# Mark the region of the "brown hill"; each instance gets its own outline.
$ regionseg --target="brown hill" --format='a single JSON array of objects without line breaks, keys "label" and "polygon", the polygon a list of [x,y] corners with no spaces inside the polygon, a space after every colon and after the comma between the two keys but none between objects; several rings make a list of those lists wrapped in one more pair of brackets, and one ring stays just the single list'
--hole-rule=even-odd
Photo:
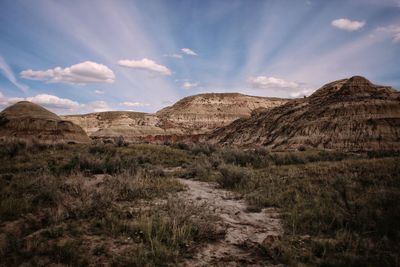
[{"label": "brown hill", "polygon": [[249,117],[252,111],[261,108],[267,109],[281,105],[287,102],[287,99],[261,97],[244,95],[237,93],[208,93],[185,97],[173,105],[160,110],[156,114],[161,120],[161,124],[163,128],[176,128],[180,129],[186,134],[202,134],[223,126],[227,125],[235,120],[240,118]]},{"label": "brown hill", "polygon": [[84,131],[78,126],[69,121],[62,120],[59,116],[36,104],[26,101],[21,101],[3,110],[0,114],[0,140],[16,139],[29,140],[35,139],[36,141],[50,143],[70,142],[79,143],[88,143],[90,140]]},{"label": "brown hill", "polygon": [[178,130],[172,129],[164,129],[159,126],[160,120],[156,115],[152,114],[137,112],[114,111],[92,113],[81,115],[74,115],[64,116],[63,118],[72,122],[82,127],[90,137],[97,139],[102,139],[115,138],[121,136],[123,136],[126,141],[138,141],[142,137],[152,135],[164,135],[180,133]]},{"label": "brown hill", "polygon": [[250,118],[238,120],[227,126],[216,130],[207,137],[208,141],[213,143],[258,146],[281,149],[295,149],[303,146],[351,151],[380,150],[400,150],[400,93],[390,87],[375,85],[362,77],[356,76],[349,79],[339,80],[325,85],[308,98],[295,100],[267,111],[253,114]]},{"label": "brown hill", "polygon": [[[238,118],[249,117],[253,110],[262,108],[263,109],[274,107],[283,104],[289,100],[283,99],[249,96],[236,93],[211,93],[191,96],[184,98],[173,105],[165,108],[153,114],[134,112],[111,111],[81,115],[64,116],[63,118],[71,121],[79,125],[86,131],[88,135],[94,138],[114,138],[122,135],[127,141],[134,141],[143,140],[144,137],[159,136],[165,136],[168,140],[168,136],[176,136],[202,134],[206,133],[220,127],[227,125]],[[148,138],[145,140],[153,140]]]}]

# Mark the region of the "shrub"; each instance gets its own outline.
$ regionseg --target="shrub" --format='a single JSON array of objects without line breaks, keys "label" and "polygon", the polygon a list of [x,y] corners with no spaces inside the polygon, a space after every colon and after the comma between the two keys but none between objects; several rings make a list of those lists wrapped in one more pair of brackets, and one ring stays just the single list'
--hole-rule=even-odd
[{"label": "shrub", "polygon": [[241,182],[249,178],[249,175],[247,171],[242,168],[232,165],[223,165],[219,167],[220,176],[217,180],[217,182],[224,188],[234,188],[238,186]]},{"label": "shrub", "polygon": [[265,167],[268,166],[269,153],[266,149],[260,148],[255,149],[250,149],[246,150],[236,149],[225,149],[221,151],[221,156],[225,163],[231,164],[238,165],[243,167],[250,166],[257,168]]},{"label": "shrub", "polygon": [[27,146],[26,142],[20,141],[9,141],[7,142],[1,143],[0,148],[0,156],[3,156],[12,158],[19,154],[21,151],[25,151],[25,150]]},{"label": "shrub", "polygon": [[188,178],[196,178],[205,181],[211,180],[211,176],[212,166],[205,155],[204,154],[194,160],[194,162],[193,162],[186,167],[186,172],[182,174],[184,175],[181,177]]},{"label": "shrub", "polygon": [[204,154],[208,156],[217,150],[215,148],[213,145],[207,144],[191,144],[193,145],[189,146],[189,150],[195,155],[202,154]]},{"label": "shrub", "polygon": [[117,147],[121,147],[129,145],[125,142],[125,141],[123,136],[119,136],[115,141],[115,145],[116,143]]},{"label": "shrub", "polygon": [[97,145],[90,146],[88,150],[89,153],[92,154],[107,154],[110,156],[114,156],[117,152],[116,148],[108,144],[95,144]]}]

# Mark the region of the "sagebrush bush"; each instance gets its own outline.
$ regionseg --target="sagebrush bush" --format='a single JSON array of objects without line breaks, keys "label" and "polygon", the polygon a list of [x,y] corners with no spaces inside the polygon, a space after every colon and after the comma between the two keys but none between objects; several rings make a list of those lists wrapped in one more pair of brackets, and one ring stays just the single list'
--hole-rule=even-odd
[{"label": "sagebrush bush", "polygon": [[238,186],[244,181],[248,179],[249,179],[249,175],[247,171],[245,169],[232,165],[223,165],[218,168],[220,175],[217,180],[218,183],[224,188],[234,188]]}]

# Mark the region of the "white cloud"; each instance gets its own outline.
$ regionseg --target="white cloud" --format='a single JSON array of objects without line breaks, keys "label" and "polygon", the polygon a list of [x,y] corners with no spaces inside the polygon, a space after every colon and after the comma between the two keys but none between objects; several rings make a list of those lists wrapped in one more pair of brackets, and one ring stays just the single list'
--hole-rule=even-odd
[{"label": "white cloud", "polygon": [[8,98],[7,101],[7,105],[11,105],[21,101],[26,101],[26,99],[25,98],[17,97],[10,97],[12,98]]},{"label": "white cloud", "polygon": [[95,90],[95,93],[98,94],[104,94],[104,91],[100,90]]},{"label": "white cloud", "polygon": [[308,89],[300,89],[302,90],[295,91],[290,94],[291,97],[297,98],[307,96],[314,92],[316,90]]},{"label": "white cloud", "polygon": [[192,83],[188,81],[186,81],[182,84],[182,88],[187,89],[191,89],[196,87],[200,84],[198,83]]},{"label": "white cloud", "polygon": [[163,105],[171,105],[175,103],[174,101],[170,100],[165,100],[161,102]]},{"label": "white cloud", "polygon": [[53,69],[49,69],[44,71],[25,70],[20,73],[21,77],[25,79],[47,81],[53,83],[67,83],[76,84],[99,83],[113,83],[115,79],[114,72],[105,65],[89,61],[84,62],[65,68],[57,67]]},{"label": "white cloud", "polygon": [[331,24],[333,26],[340,29],[350,31],[355,31],[360,29],[367,23],[364,21],[353,21],[345,18],[341,18],[332,21]]},{"label": "white cloud", "polygon": [[299,87],[299,84],[295,82],[287,81],[278,78],[272,77],[260,76],[256,76],[258,77],[250,77],[249,81],[253,88],[262,89],[272,89],[276,88],[291,89],[295,89]]},{"label": "white cloud", "polygon": [[145,58],[141,59],[143,60],[126,60],[128,59],[123,60],[119,60],[118,63],[120,66],[132,68],[136,69],[140,69],[158,73],[164,75],[170,75],[172,74],[170,70],[165,66],[158,64],[152,60]]},{"label": "white cloud", "polygon": [[196,53],[192,50],[188,48],[182,48],[181,51],[186,54],[188,55],[197,56],[197,53]]},{"label": "white cloud", "polygon": [[115,109],[104,101],[97,101],[81,104],[75,101],[69,99],[57,97],[57,96],[46,94],[40,94],[35,96],[23,98],[17,97],[5,97],[0,91],[0,108],[4,108],[8,106],[16,103],[20,101],[29,101],[35,103],[48,109],[58,114],[75,114],[95,112],[111,111]]},{"label": "white cloud", "polygon": [[69,99],[60,98],[56,96],[52,95],[44,94],[40,94],[32,97],[28,97],[24,100],[28,101],[50,108],[63,109],[67,109],[71,110],[72,109],[77,108],[80,106],[78,102],[73,101]]},{"label": "white cloud", "polygon": [[178,54],[166,54],[163,56],[167,57],[179,59],[182,59],[184,57],[182,55]]},{"label": "white cloud", "polygon": [[149,106],[149,104],[140,102],[131,102],[128,101],[120,103],[121,106],[134,107],[140,107]]},{"label": "white cloud", "polygon": [[0,54],[0,72],[2,72],[5,77],[13,84],[22,91],[25,92],[28,90],[28,86],[25,85],[18,82],[13,72],[2,56]]},{"label": "white cloud", "polygon": [[56,96],[52,95],[44,94],[40,94],[35,96],[23,98],[19,97],[5,97],[0,91],[0,106],[6,106],[14,104],[20,101],[29,101],[45,107],[50,109],[63,110],[73,110],[79,108],[81,105],[77,102],[70,100],[71,99],[60,98]]},{"label": "white cloud", "polygon": [[88,110],[90,112],[101,112],[113,110],[113,109],[107,102],[103,101],[93,101],[95,102],[91,102],[86,104],[85,103],[83,109],[86,110]]},{"label": "white cloud", "polygon": [[0,92],[0,107],[4,106],[2,105],[7,105],[8,103],[8,101],[6,97]]},{"label": "white cloud", "polygon": [[398,25],[390,25],[383,27],[378,27],[377,30],[378,32],[382,32],[390,35],[392,39],[392,41],[396,43],[400,43],[400,24]]}]

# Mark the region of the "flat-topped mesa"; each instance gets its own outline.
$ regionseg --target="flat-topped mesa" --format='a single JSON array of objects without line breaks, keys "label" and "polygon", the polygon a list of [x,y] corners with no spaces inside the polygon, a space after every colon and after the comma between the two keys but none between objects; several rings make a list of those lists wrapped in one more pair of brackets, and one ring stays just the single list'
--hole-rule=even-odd
[{"label": "flat-topped mesa", "polygon": [[349,79],[343,79],[326,84],[309,97],[289,102],[265,112],[255,113],[251,118],[239,120],[210,134],[208,140],[214,143],[253,146],[263,146],[280,149],[295,149],[301,147],[312,147],[350,151],[383,150],[400,150],[400,93],[390,87],[375,85],[364,78],[359,76],[355,76]]},{"label": "flat-topped mesa", "polygon": [[88,143],[90,140],[86,133],[78,126],[69,121],[62,120],[59,116],[36,104],[26,101],[21,101],[3,110],[0,114],[0,140],[4,141],[18,139],[16,140],[32,141],[46,143]]}]

